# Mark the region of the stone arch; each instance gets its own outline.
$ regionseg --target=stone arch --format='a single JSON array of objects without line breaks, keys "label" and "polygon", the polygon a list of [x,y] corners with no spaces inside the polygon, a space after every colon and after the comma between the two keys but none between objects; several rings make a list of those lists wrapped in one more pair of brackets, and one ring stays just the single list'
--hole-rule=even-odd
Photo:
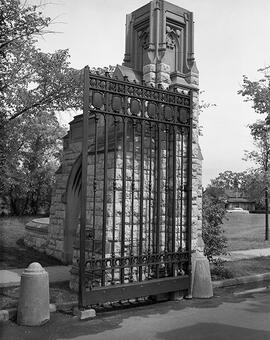
[{"label": "stone arch", "polygon": [[79,156],[73,165],[68,179],[66,191],[66,207],[65,211],[64,234],[64,262],[71,265],[73,256],[73,246],[76,236],[76,232],[79,224],[80,208],[81,196],[80,198],[81,186],[81,156]]}]

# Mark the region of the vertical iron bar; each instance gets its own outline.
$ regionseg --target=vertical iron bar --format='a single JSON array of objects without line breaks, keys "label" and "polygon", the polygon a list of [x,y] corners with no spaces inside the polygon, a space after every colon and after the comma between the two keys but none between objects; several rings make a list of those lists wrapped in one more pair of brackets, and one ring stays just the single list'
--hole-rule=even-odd
[{"label": "vertical iron bar", "polygon": [[166,204],[165,209],[165,253],[166,252],[170,251],[170,248],[168,244],[168,240],[170,239],[169,235],[170,231],[169,224],[169,159],[170,155],[169,144],[169,129],[167,124],[165,129],[166,137],[166,170],[165,189],[165,200]]},{"label": "vertical iron bar", "polygon": [[180,249],[182,252],[183,233],[183,196],[184,184],[183,180],[184,174],[183,169],[184,171],[184,153],[183,146],[184,135],[184,131],[182,127],[180,132],[181,140],[181,161],[180,180]]},{"label": "vertical iron bar", "polygon": [[[151,226],[152,224],[151,217],[152,201],[151,203],[152,195],[152,126],[150,121],[149,124],[149,145],[150,155],[149,160],[150,164],[149,169],[149,206],[148,205],[149,212],[149,217],[148,236],[148,256],[150,257],[151,252],[152,230]],[[150,278],[151,274],[151,268],[152,267],[148,266],[148,275]]]},{"label": "vertical iron bar", "polygon": [[[134,255],[133,243],[134,235],[134,202],[135,178],[135,129],[136,123],[134,119],[131,120],[132,126],[132,172],[131,191],[131,238],[130,243],[131,241],[130,248],[130,256],[133,257]],[[134,281],[133,280],[133,268],[131,265],[130,272],[130,282]]]},{"label": "vertical iron bar", "polygon": [[[161,157],[160,132],[160,124],[158,121],[157,126],[157,205],[156,224],[156,247],[155,252],[157,256],[159,252],[160,234],[160,200],[161,202],[160,193],[161,171],[161,168],[160,163]],[[156,266],[156,278],[159,278],[159,269],[160,267],[159,262]]]},{"label": "vertical iron bar", "polygon": [[125,224],[126,212],[125,214],[126,208],[126,157],[126,118],[124,118],[126,117],[122,118],[123,122],[123,141],[122,145],[123,157],[122,178],[122,211],[121,222],[122,226],[121,233],[121,259],[122,257],[121,264],[121,270],[120,277],[121,283],[124,283],[124,259],[123,259],[125,255]]},{"label": "vertical iron bar", "polygon": [[192,272],[191,263],[192,241],[192,160],[192,155],[193,123],[193,93],[191,89],[190,91],[190,116],[189,121],[188,144],[188,183],[187,210],[187,240],[188,262],[188,273],[190,281],[189,289],[188,293],[191,297],[191,287],[192,277],[191,279]]},{"label": "vertical iron bar", "polygon": [[97,171],[96,167],[97,157],[97,130],[98,118],[96,113],[95,112],[94,123],[95,124],[94,131],[94,146],[95,150],[94,159],[94,169],[93,188],[93,230],[92,249],[92,260],[96,259],[95,258],[95,227],[96,207],[96,200],[97,182],[96,184],[97,178]]},{"label": "vertical iron bar", "polygon": [[[170,244],[169,246],[170,240],[170,232],[171,234],[170,225],[170,213],[169,206],[169,171],[170,149],[170,145],[169,134],[170,128],[171,127],[166,124],[165,129],[165,133],[166,143],[165,147],[166,151],[166,157],[165,166],[166,170],[165,187],[165,225],[164,229],[165,233],[165,245],[164,250],[165,254],[170,251]],[[170,264],[166,263],[165,266],[165,276],[169,276],[168,275],[170,271]]]},{"label": "vertical iron bar", "polygon": [[[173,126],[173,143],[172,147],[173,147],[172,153],[173,161],[173,176],[172,205],[172,251],[174,252],[176,251],[175,246],[176,230],[175,225],[176,227],[176,128],[177,127]],[[175,276],[176,274],[176,268],[175,263],[173,263],[172,270],[172,275]]]},{"label": "vertical iron bar", "polygon": [[114,268],[115,250],[115,232],[116,224],[115,220],[116,210],[116,157],[117,139],[117,135],[116,131],[117,125],[117,119],[118,118],[114,117],[114,163],[113,168],[114,166],[113,173],[113,222],[112,241],[112,257],[113,261],[112,278],[112,284],[114,284]]},{"label": "vertical iron bar", "polygon": [[[107,163],[108,151],[108,118],[106,113],[105,112],[103,116],[104,120],[104,156],[103,162],[104,160],[103,167],[103,208],[102,229],[102,269],[101,286],[105,286],[105,263],[106,249],[107,237],[106,233],[107,221],[107,174],[108,165]],[[109,110],[108,106],[109,104],[109,95],[107,91],[105,93],[105,99],[106,103],[105,106],[105,110]],[[106,91],[108,88],[109,83],[107,80],[106,83]]]},{"label": "vertical iron bar", "polygon": [[83,125],[82,148],[82,176],[81,199],[81,208],[80,231],[80,250],[79,273],[79,290],[78,303],[80,309],[84,307],[85,283],[85,240],[86,218],[87,190],[87,178],[88,156],[88,130],[89,114],[90,94],[89,90],[90,84],[89,66],[85,66],[84,71],[84,80],[83,103]]},{"label": "vertical iron bar", "polygon": [[[141,146],[140,151],[141,155],[140,160],[141,160],[140,175],[140,216],[139,237],[139,254],[140,258],[142,256],[143,248],[143,243],[142,245],[143,239],[143,213],[144,193],[144,143],[145,125],[144,127],[145,122],[143,120],[141,123]],[[139,281],[143,280],[142,279],[142,267],[143,266],[139,265]]]},{"label": "vertical iron bar", "polygon": [[108,144],[108,126],[106,112],[104,115],[104,159],[103,172],[104,170],[103,177],[103,215],[102,236],[102,272],[101,285],[104,286],[105,284],[105,271],[104,266],[105,266],[104,262],[106,251],[106,240],[107,242],[106,235],[107,211],[107,164]]}]

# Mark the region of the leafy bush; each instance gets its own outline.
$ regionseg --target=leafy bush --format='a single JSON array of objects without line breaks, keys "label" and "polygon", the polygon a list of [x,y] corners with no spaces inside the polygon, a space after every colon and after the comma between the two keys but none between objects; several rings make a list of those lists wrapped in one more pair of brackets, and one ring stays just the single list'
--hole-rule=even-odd
[{"label": "leafy bush", "polygon": [[218,258],[218,259],[213,260],[211,264],[211,275],[213,280],[229,279],[233,277],[233,276],[232,272],[228,269],[224,267],[224,261]]},{"label": "leafy bush", "polygon": [[204,253],[210,262],[213,262],[215,256],[226,255],[227,241],[222,228],[222,221],[225,215],[225,203],[220,197],[216,195],[216,191],[210,187],[205,190],[203,194],[203,209],[202,232],[202,237],[205,244],[205,248]]}]

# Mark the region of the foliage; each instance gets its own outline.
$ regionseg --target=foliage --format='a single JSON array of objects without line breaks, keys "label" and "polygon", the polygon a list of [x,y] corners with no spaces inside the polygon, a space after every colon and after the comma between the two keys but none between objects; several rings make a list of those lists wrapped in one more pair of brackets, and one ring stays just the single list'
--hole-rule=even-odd
[{"label": "foliage", "polygon": [[245,181],[243,185],[243,190],[245,197],[252,201],[255,201],[255,208],[258,209],[263,209],[264,205],[264,196],[265,180],[264,175],[260,169],[250,169],[244,172],[245,174]]},{"label": "foliage", "polygon": [[257,113],[262,114],[270,114],[270,66],[257,70],[261,73],[263,73],[263,77],[257,81],[253,81],[249,80],[247,76],[243,75],[243,82],[242,89],[238,91],[238,95],[239,94],[243,96],[245,101],[252,101],[252,106]]},{"label": "foliage", "polygon": [[3,119],[10,120],[26,113],[35,115],[40,110],[45,111],[64,110],[68,108],[76,108],[80,107],[81,91],[79,78],[81,77],[79,72],[69,67],[69,57],[68,50],[59,50],[53,53],[45,53],[36,48],[35,44],[38,36],[49,32],[47,28],[51,22],[51,18],[44,18],[38,10],[37,6],[23,6],[18,0],[4,0],[1,4],[1,11],[2,15],[1,28],[2,36],[0,48],[1,64],[1,81],[0,85],[1,89],[1,95],[0,99],[1,109],[1,115]]},{"label": "foliage", "polygon": [[0,56],[1,60],[0,77],[0,155],[0,183],[1,195],[9,198],[12,210],[14,214],[31,213],[36,213],[39,206],[48,207],[51,187],[53,182],[53,175],[59,164],[61,143],[61,138],[65,132],[56,119],[55,112],[68,109],[79,109],[82,104],[82,89],[81,72],[70,68],[69,55],[68,50],[59,50],[53,53],[44,53],[35,46],[38,36],[51,32],[47,29],[52,19],[44,17],[37,6],[28,6],[16,0],[3,0],[1,4],[1,29]]},{"label": "foliage", "polygon": [[254,141],[255,150],[251,151],[246,151],[246,159],[252,160],[258,167],[258,171],[263,175],[263,179],[266,186],[269,185],[269,176],[270,154],[270,66],[261,69],[257,71],[263,73],[263,77],[257,81],[253,81],[249,80],[246,76],[243,77],[243,81],[242,88],[238,93],[242,95],[245,99],[245,101],[252,101],[252,106],[257,113],[262,114],[267,114],[265,120],[259,120],[254,123],[249,125],[251,135]]},{"label": "foliage", "polygon": [[264,205],[264,198],[263,191],[265,187],[265,179],[264,175],[260,169],[252,168],[242,172],[235,172],[227,170],[221,173],[215,178],[211,180],[211,184],[207,188],[207,192],[222,199],[227,199],[226,190],[236,191],[240,197],[244,197],[252,201],[255,201],[255,205],[256,209],[262,209]]},{"label": "foliage", "polygon": [[226,171],[218,174],[220,175],[211,181],[211,186],[221,188],[219,189],[224,191],[226,189],[232,190],[237,189],[241,191],[243,187],[245,180],[245,172],[235,172],[228,170]]},{"label": "foliage", "polygon": [[26,214],[37,214],[40,207],[48,211],[49,210],[51,189],[54,179],[54,174],[59,164],[62,146],[62,137],[65,132],[64,128],[60,127],[58,121],[53,113],[41,112],[37,116],[33,117],[24,116],[10,122],[9,127],[12,138],[8,139],[7,144],[9,155],[5,164],[5,173],[6,177],[3,181],[4,187],[4,192],[8,194],[13,214],[19,215]]},{"label": "foliage", "polygon": [[219,196],[214,193],[211,188],[207,188],[203,193],[203,208],[202,231],[202,237],[205,244],[205,255],[209,260],[209,261],[213,262],[215,256],[225,255],[226,253],[227,241],[222,228],[222,221],[225,215],[225,202],[221,200]]},{"label": "foliage", "polygon": [[252,152],[246,151],[246,158],[255,162],[255,164],[259,166],[260,169],[266,173],[268,171],[270,163],[270,128],[266,125],[265,121],[259,120],[253,124],[249,125],[250,131],[253,138],[255,147],[256,147],[255,150],[251,151]]},{"label": "foliage", "polygon": [[213,261],[211,265],[211,272],[212,280],[213,280],[229,279],[233,277],[233,273],[227,268],[224,265],[224,261],[221,260],[221,259],[217,259]]}]

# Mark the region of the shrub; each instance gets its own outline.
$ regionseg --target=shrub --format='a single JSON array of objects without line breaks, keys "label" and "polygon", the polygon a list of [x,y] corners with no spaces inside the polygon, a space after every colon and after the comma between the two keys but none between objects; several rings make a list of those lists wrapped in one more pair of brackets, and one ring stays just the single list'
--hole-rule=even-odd
[{"label": "shrub", "polygon": [[233,277],[233,275],[230,270],[224,267],[224,261],[223,261],[220,259],[214,259],[211,264],[211,275],[213,280],[229,279]]},{"label": "shrub", "polygon": [[226,255],[227,241],[222,228],[222,221],[226,213],[224,201],[218,197],[214,195],[212,190],[210,191],[206,189],[203,194],[203,209],[202,232],[202,236],[205,246],[204,253],[210,262],[213,262],[215,256]]}]

